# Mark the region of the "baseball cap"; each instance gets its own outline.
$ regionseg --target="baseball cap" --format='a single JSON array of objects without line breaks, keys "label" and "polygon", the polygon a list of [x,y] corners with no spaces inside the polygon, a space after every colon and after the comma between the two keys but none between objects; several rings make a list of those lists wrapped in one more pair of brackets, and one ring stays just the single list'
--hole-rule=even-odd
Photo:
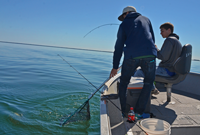
[{"label": "baseball cap", "polygon": [[123,14],[127,12],[131,12],[129,11],[134,12],[136,12],[136,8],[132,6],[128,6],[124,8],[122,13],[118,18],[118,20],[123,21],[124,19]]}]

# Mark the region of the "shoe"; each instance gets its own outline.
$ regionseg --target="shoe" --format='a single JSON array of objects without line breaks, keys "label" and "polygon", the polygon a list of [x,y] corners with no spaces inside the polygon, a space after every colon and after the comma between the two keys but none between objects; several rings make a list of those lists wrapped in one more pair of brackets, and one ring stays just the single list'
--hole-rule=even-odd
[{"label": "shoe", "polygon": [[143,118],[142,115],[135,113],[135,119],[138,120],[142,119]]},{"label": "shoe", "polygon": [[144,118],[150,118],[150,113],[143,113],[142,116]]},{"label": "shoe", "polygon": [[151,93],[151,94],[158,95],[159,94],[159,90],[156,88],[152,90]]},{"label": "shoe", "polygon": [[141,115],[136,113],[135,116],[136,120],[138,120],[146,118],[150,118],[150,114],[148,113],[144,113]]}]

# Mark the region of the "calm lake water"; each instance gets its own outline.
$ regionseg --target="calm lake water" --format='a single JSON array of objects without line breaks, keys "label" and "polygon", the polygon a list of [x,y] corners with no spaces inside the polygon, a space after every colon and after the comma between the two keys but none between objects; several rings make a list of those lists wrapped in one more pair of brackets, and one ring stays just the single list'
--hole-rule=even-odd
[{"label": "calm lake water", "polygon": [[[70,114],[76,110],[88,97],[95,89],[75,71],[57,55],[59,54],[72,65],[82,74],[97,87],[106,79],[108,78],[112,65],[112,61],[113,53],[107,53],[75,50],[41,47],[7,44],[0,43],[0,121],[1,119],[0,134],[6,134],[10,135],[17,134],[70,134],[91,135],[100,134],[100,120],[99,116],[100,100],[100,95],[98,92],[90,101],[90,105],[91,119],[87,121],[71,123],[63,127],[60,124],[60,119],[66,114]],[[195,72],[200,73],[200,62],[196,61],[192,62],[191,72]]]}]

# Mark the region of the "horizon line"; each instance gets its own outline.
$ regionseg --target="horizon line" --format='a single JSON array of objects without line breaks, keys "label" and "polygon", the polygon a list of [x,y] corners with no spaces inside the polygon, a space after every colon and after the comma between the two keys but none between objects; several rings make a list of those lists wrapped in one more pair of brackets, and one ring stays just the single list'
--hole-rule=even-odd
[{"label": "horizon line", "polygon": [[[0,43],[5,43],[14,44],[23,45],[38,46],[45,47],[60,48],[69,49],[80,50],[89,51],[102,52],[109,53],[113,53],[113,51],[98,50],[93,49],[79,48],[68,47],[60,46],[45,45],[40,44],[26,43],[19,42],[5,41],[1,41],[0,39]],[[200,59],[193,58],[192,61],[200,61]]]},{"label": "horizon line", "polygon": [[27,43],[18,42],[6,41],[0,41],[0,43],[7,43],[14,44],[23,45],[38,46],[45,47],[60,48],[69,49],[80,50],[91,51],[102,52],[109,53],[113,53],[113,51],[98,50],[93,49],[79,48],[68,47],[60,46],[46,45],[39,44]]}]

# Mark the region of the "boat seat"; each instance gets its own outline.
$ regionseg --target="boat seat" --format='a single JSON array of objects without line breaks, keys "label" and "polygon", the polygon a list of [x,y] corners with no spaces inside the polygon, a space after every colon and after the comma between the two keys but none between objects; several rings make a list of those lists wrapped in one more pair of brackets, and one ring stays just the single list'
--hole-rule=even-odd
[{"label": "boat seat", "polygon": [[156,82],[160,82],[165,84],[166,89],[167,93],[167,102],[171,102],[171,93],[172,85],[175,84],[176,84],[184,80],[189,72],[190,70],[191,65],[192,51],[192,46],[189,44],[187,44],[183,46],[182,51],[180,56],[175,62],[173,66],[175,71],[176,75],[171,77],[165,77],[156,75],[155,80]]}]

